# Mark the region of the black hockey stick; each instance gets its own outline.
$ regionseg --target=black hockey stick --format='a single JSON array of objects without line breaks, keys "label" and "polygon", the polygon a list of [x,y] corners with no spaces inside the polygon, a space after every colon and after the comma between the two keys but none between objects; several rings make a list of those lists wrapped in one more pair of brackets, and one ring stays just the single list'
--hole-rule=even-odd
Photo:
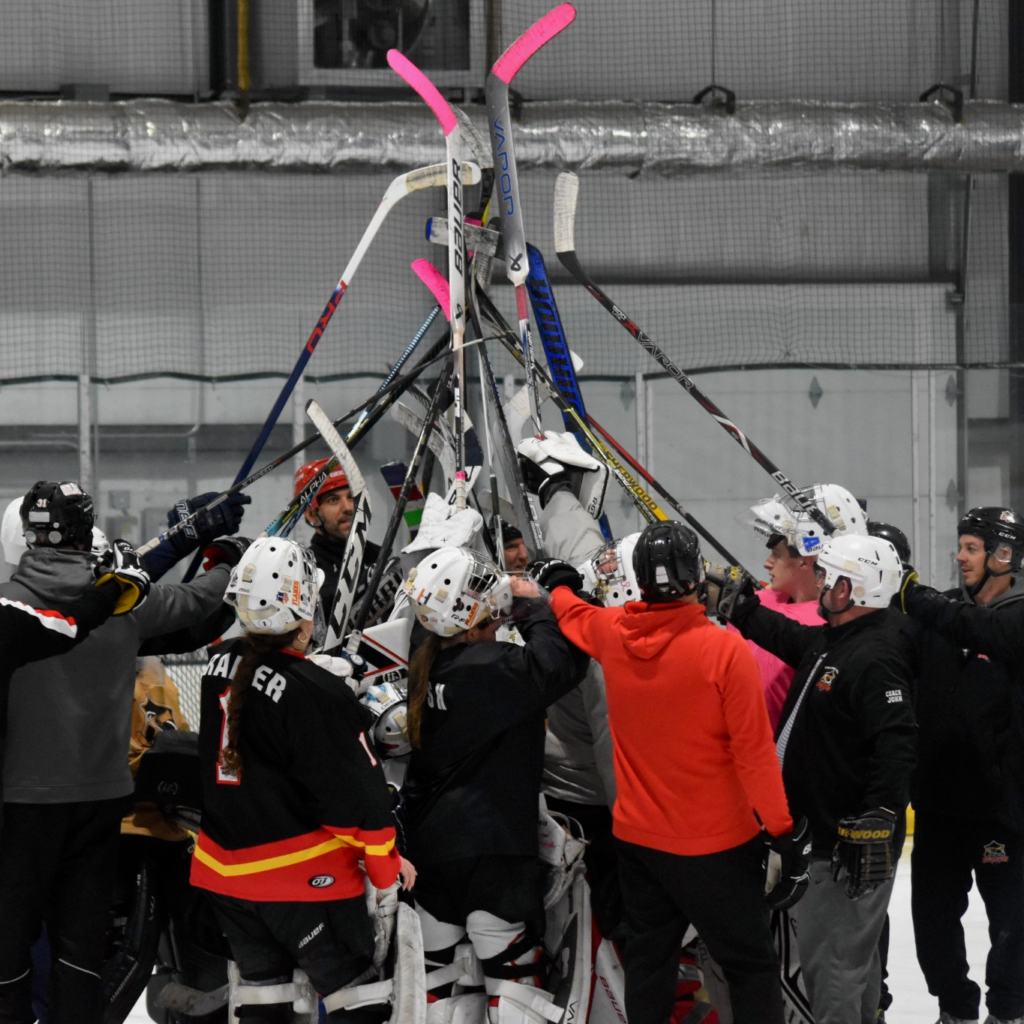
[{"label": "black hockey stick", "polygon": [[559,259],[566,268],[670,375],[680,383],[723,428],[772,478],[792,500],[830,535],[835,531],[835,524],[818,509],[807,493],[796,486],[722,411],[670,357],[590,279],[580,264],[575,252],[574,229],[579,187],[578,177],[570,172],[562,172],[556,181],[554,207],[554,228],[556,251]]}]

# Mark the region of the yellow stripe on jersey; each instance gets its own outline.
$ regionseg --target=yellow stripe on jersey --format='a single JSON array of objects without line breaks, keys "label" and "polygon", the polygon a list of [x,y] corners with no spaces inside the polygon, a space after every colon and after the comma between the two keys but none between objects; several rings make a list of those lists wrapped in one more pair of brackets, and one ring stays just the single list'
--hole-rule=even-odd
[{"label": "yellow stripe on jersey", "polygon": [[221,876],[228,877],[247,875],[277,869],[310,860],[343,846],[364,848],[367,854],[377,856],[387,856],[394,847],[394,840],[389,840],[386,844],[369,846],[351,837],[343,836],[335,836],[326,841],[308,849],[240,864],[225,864],[220,862],[201,846],[196,847],[194,855],[199,861]]}]

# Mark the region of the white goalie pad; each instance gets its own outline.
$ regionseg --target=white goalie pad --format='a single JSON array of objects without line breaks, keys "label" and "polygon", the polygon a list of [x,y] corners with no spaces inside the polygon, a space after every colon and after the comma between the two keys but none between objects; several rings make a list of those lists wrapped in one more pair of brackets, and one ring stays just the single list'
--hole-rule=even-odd
[{"label": "white goalie pad", "polygon": [[245,1005],[264,1005],[280,1003],[291,1003],[294,1024],[317,1024],[319,1018],[317,994],[303,971],[296,967],[291,981],[272,984],[251,984],[243,981],[234,962],[228,960],[228,1020],[237,1020],[236,1008]]}]

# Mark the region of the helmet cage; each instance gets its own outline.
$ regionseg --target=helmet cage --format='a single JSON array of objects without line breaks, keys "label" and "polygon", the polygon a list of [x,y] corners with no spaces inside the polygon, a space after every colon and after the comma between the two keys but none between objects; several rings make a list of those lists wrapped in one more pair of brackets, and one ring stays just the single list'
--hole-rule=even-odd
[{"label": "helmet cage", "polygon": [[821,526],[803,509],[790,507],[792,499],[779,495],[763,500],[736,516],[737,521],[769,540],[774,536],[782,538],[802,556],[816,556],[828,538],[846,534],[867,535],[866,516],[860,505],[847,489],[835,484],[813,484],[798,491],[809,500],[833,523],[834,531],[827,536]]},{"label": "helmet cage", "polygon": [[629,601],[642,601],[640,589],[633,563],[633,555],[640,533],[634,533],[599,548],[587,562],[588,571],[584,573],[585,578],[594,580],[596,592],[606,607],[621,607]]}]

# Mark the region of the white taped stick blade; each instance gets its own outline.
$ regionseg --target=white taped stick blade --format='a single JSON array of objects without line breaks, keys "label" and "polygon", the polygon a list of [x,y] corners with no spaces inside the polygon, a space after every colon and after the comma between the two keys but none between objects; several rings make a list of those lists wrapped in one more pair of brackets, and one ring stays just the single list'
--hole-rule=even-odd
[{"label": "white taped stick blade", "polygon": [[574,227],[579,189],[579,179],[573,172],[561,172],[556,180],[554,196],[554,232],[556,252],[570,252],[575,250],[574,235]]},{"label": "white taped stick blade", "polygon": [[460,107],[452,107],[461,131],[463,143],[471,153],[473,158],[480,168],[493,168],[493,157],[490,145],[484,140],[482,135],[470,117]]},{"label": "white taped stick blade", "polygon": [[425,966],[422,933],[419,916],[408,904],[400,903],[398,907],[394,937],[396,949],[392,1012],[389,1024],[425,1024],[426,1018],[427,996]]},{"label": "white taped stick blade", "polygon": [[[316,401],[311,399],[307,404],[306,409],[308,415],[335,456],[348,478],[350,493],[353,499],[367,491],[365,480],[349,449],[330,419]],[[367,493],[367,503],[369,512],[369,502]]]}]

